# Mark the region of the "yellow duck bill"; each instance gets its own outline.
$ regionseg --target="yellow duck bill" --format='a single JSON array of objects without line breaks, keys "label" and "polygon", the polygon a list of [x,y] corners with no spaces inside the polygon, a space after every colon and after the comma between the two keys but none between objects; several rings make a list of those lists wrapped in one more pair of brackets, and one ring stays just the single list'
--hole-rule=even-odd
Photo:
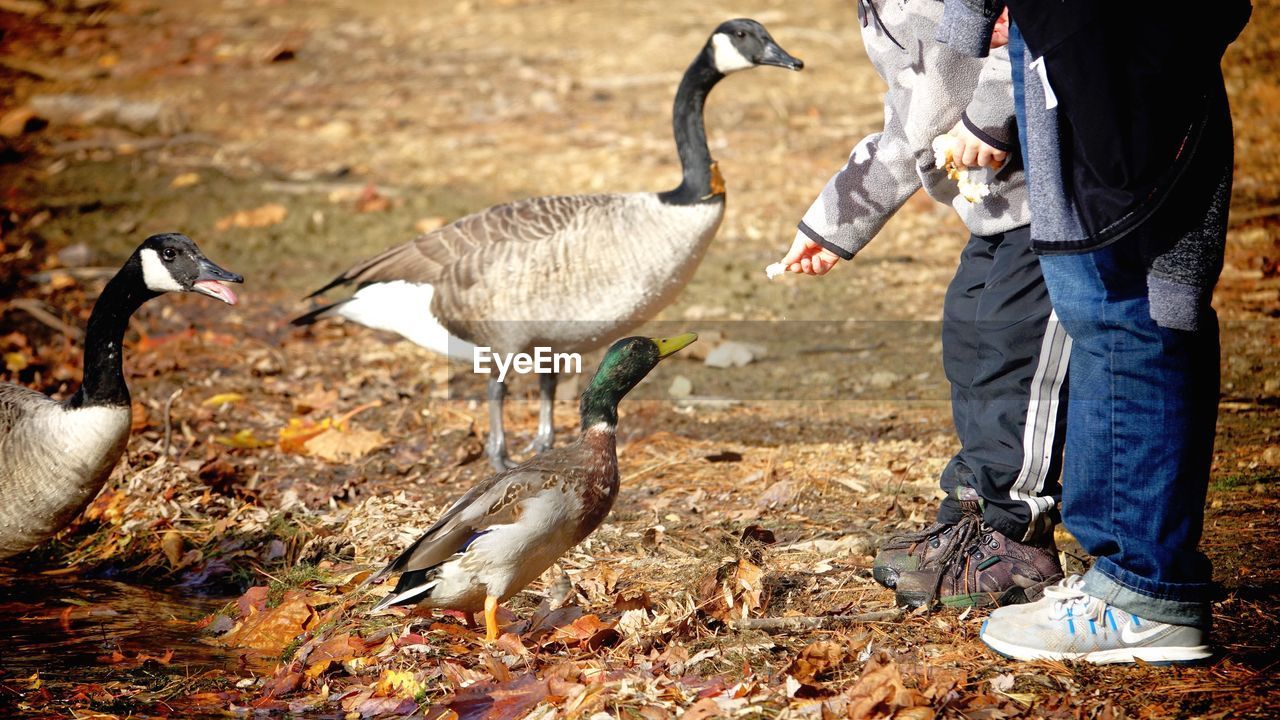
[{"label": "yellow duck bill", "polygon": [[668,338],[650,338],[657,346],[659,350],[659,358],[665,358],[675,353],[694,342],[698,337],[696,333],[691,332]]}]

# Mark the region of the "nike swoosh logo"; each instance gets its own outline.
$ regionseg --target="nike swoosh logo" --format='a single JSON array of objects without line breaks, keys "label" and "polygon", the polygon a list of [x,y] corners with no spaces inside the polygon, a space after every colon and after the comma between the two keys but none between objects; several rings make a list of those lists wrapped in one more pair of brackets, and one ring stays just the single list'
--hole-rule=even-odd
[{"label": "nike swoosh logo", "polygon": [[1153,626],[1139,631],[1131,624],[1126,623],[1121,631],[1121,639],[1128,644],[1136,644],[1152,637],[1167,629],[1168,625],[1161,623],[1154,623]]}]

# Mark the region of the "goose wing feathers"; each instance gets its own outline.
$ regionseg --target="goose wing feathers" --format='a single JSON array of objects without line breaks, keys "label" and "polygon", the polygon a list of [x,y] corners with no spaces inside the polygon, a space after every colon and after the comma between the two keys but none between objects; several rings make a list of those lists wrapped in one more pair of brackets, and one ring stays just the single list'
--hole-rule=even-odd
[{"label": "goose wing feathers", "polygon": [[41,408],[52,407],[56,405],[51,399],[44,395],[24,387],[10,384],[0,383],[0,445],[25,418],[33,417]]},{"label": "goose wing feathers", "polygon": [[354,266],[314,293],[313,297],[340,285],[404,281],[434,285],[444,280],[460,288],[470,287],[481,277],[483,269],[492,263],[505,245],[547,242],[559,236],[595,210],[607,209],[620,196],[606,195],[569,195],[530,198],[495,206],[464,217],[436,230],[394,247],[369,260]]}]

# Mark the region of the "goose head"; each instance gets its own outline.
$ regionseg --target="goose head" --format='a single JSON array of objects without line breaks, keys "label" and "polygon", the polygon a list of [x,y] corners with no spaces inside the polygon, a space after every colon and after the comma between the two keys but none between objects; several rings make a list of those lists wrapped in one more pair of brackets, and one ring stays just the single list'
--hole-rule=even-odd
[{"label": "goose head", "polygon": [[135,250],[135,258],[141,269],[143,282],[147,289],[155,293],[174,292],[194,292],[204,294],[231,305],[236,304],[237,298],[234,292],[223,283],[243,283],[243,277],[220,267],[207,258],[190,238],[178,233],[165,233],[150,236]]},{"label": "goose head", "polygon": [[727,21],[718,26],[709,39],[706,50],[715,69],[723,75],[761,65],[771,65],[798,71],[805,66],[801,60],[791,55],[777,44],[763,25],[754,20],[741,18]]},{"label": "goose head", "polygon": [[609,348],[581,398],[582,428],[589,428],[602,421],[612,427],[617,422],[616,408],[621,399],[632,389],[663,359],[672,355],[695,341],[698,336],[694,333],[685,333],[681,335],[665,338],[631,337],[620,339]]}]

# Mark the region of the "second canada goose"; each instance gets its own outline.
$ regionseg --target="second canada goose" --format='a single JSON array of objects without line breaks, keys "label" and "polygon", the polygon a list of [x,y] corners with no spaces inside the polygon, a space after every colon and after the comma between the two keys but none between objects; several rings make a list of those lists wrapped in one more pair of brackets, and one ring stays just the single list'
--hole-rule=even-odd
[{"label": "second canada goose", "polygon": [[[765,64],[799,71],[804,64],[781,48],[758,21],[738,18],[718,25],[685,72],[674,101],[673,127],[683,175],[680,185],[671,191],[538,197],[495,206],[467,216],[352,267],[308,297],[314,297],[339,286],[355,285],[355,294],[293,320],[301,326],[335,314],[370,327],[395,332],[423,347],[468,361],[477,345],[504,353],[526,352],[541,345],[562,353],[597,349],[647,320],[672,301],[691,278],[724,215],[724,183],[708,150],[702,112],[708,92],[727,74]],[[490,429],[486,451],[498,469],[510,466],[501,417],[506,385],[492,377],[489,381]],[[545,450],[553,445],[552,403],[557,376],[544,373],[541,377],[541,411],[533,450]]]},{"label": "second canada goose", "polygon": [[0,383],[0,560],[35,546],[54,535],[83,509],[102,487],[124,450],[131,425],[131,399],[122,370],[122,342],[129,318],[143,303],[166,292],[198,292],[234,305],[238,298],[223,282],[243,282],[242,276],[224,270],[207,259],[191,239],[181,234],[161,234],[146,238],[107,284],[92,311],[84,341],[84,375],[81,387],[65,402],[57,402],[42,394],[14,384]]}]

